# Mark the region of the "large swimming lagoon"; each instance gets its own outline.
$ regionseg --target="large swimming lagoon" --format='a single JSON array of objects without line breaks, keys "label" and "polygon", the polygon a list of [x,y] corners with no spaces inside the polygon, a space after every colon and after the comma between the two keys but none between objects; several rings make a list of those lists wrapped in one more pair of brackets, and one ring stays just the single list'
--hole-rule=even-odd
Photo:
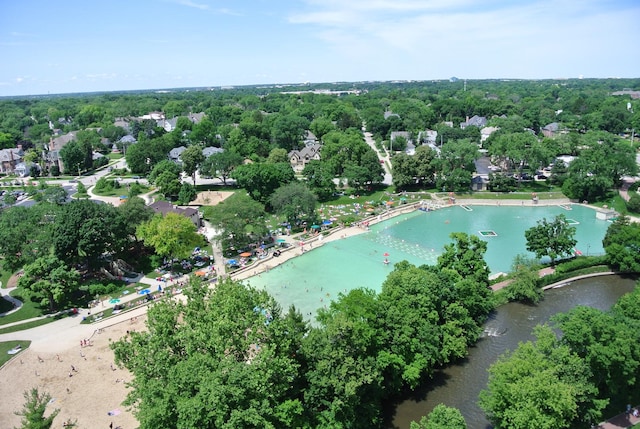
[{"label": "large swimming lagoon", "polygon": [[[526,251],[525,230],[535,225],[538,220],[545,218],[552,220],[556,215],[563,214],[576,229],[576,250],[585,255],[603,254],[602,240],[610,223],[596,218],[596,213],[593,209],[579,205],[563,206],[456,206],[425,212],[419,210],[372,225],[368,231],[356,236],[329,242],[286,262],[270,271],[248,279],[244,282],[258,288],[265,288],[286,309],[292,304],[304,315],[309,318],[320,308],[325,306],[340,293],[359,287],[364,287],[379,291],[383,282],[395,263],[404,260],[416,265],[435,264],[445,245],[451,242],[450,233],[461,232],[477,235],[487,242],[486,262],[493,274],[509,271],[514,258],[517,254],[534,255]],[[384,263],[387,258],[390,264]]]}]

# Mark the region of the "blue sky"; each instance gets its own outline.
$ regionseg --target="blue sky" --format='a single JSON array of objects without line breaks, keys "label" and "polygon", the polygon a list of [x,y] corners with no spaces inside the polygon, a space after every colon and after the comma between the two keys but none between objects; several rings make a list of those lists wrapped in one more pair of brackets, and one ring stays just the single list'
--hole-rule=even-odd
[{"label": "blue sky", "polygon": [[446,79],[452,76],[470,79],[503,78],[640,77],[640,25],[640,3],[636,0],[231,0],[57,0],[1,0],[0,5],[0,96],[140,89],[282,83],[381,80],[417,80]]}]

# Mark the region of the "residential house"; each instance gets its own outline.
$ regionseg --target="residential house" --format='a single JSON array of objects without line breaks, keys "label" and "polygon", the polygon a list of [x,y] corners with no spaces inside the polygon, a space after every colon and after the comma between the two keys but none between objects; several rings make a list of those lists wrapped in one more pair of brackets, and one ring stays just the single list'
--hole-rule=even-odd
[{"label": "residential house", "polygon": [[216,147],[206,147],[202,149],[202,154],[207,158],[212,155],[218,153],[220,153],[224,151],[224,149]]},{"label": "residential house", "polygon": [[548,124],[541,129],[541,131],[544,136],[549,138],[554,137],[558,134],[559,130],[559,125],[556,121],[552,123]]},{"label": "residential house", "polygon": [[130,132],[130,120],[127,118],[116,118],[113,124],[114,126],[119,127],[124,129],[127,133]]},{"label": "residential house", "polygon": [[31,169],[34,165],[40,172],[40,168],[39,165],[32,162],[19,162],[15,167],[14,172],[20,177],[25,177],[30,176]]},{"label": "residential house", "polygon": [[192,123],[197,124],[201,122],[202,120],[206,115],[204,112],[200,112],[198,113],[189,113],[188,118]]},{"label": "residential house", "polygon": [[484,174],[478,174],[473,177],[471,181],[471,189],[474,191],[486,191],[488,187],[488,185],[490,181],[488,175]]},{"label": "residential house", "polygon": [[164,128],[165,132],[170,132],[176,129],[176,128],[178,117],[175,117],[171,119],[163,119],[165,118],[156,121],[156,122],[158,126]]},{"label": "residential house", "polygon": [[14,148],[4,149],[0,150],[0,173],[11,174],[15,172],[16,167],[22,160],[23,152],[21,147]]},{"label": "residential house", "polygon": [[197,209],[190,207],[181,207],[174,205],[169,202],[165,201],[157,201],[148,206],[153,209],[155,213],[159,213],[164,216],[168,213],[175,213],[186,217],[192,221],[196,228],[200,228],[202,222],[199,211]]},{"label": "residential house", "polygon": [[180,155],[186,150],[186,146],[181,146],[173,149],[169,152],[169,156],[168,154],[169,159],[176,163],[181,163]]},{"label": "residential house", "polygon": [[60,150],[68,143],[76,139],[76,132],[69,132],[69,133],[53,138],[51,138],[48,147],[45,147],[46,153],[45,151],[44,156],[45,162],[48,168],[56,164],[61,171],[65,170],[61,159],[59,155]]},{"label": "residential house", "polygon": [[480,142],[482,143],[488,139],[492,133],[493,133],[499,129],[498,127],[485,127],[481,129],[480,134],[481,132],[481,137]]},{"label": "residential house", "polygon": [[315,144],[311,144],[299,150],[293,150],[289,152],[288,157],[291,165],[293,169],[297,171],[301,171],[311,160],[321,160],[320,152],[323,145],[316,143]]},{"label": "residential house", "polygon": [[460,125],[460,129],[464,129],[469,126],[475,126],[479,128],[482,128],[486,126],[487,122],[487,118],[474,115],[473,117],[469,118],[467,117],[465,122],[461,122]]},{"label": "residential house", "polygon": [[404,138],[406,140],[407,144],[407,148],[408,150],[411,146],[415,151],[415,147],[410,137],[410,133],[406,131],[392,131],[390,135],[390,150],[393,151],[393,144],[396,139],[400,137]]}]

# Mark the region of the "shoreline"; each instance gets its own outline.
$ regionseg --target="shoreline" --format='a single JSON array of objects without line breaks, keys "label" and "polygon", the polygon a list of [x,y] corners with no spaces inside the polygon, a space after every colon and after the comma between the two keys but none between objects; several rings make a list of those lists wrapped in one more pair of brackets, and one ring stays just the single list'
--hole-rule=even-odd
[{"label": "shoreline", "polygon": [[[430,207],[433,211],[455,206],[500,206],[523,207],[541,207],[580,204],[573,203],[567,198],[562,199],[540,200],[536,204],[531,200],[460,199],[451,204],[439,199],[423,200],[396,207],[378,215],[371,216],[363,219],[356,225],[333,228],[329,234],[325,235],[320,234],[304,241],[298,240],[295,236],[286,236],[286,241],[290,244],[289,248],[282,250],[279,257],[274,257],[272,253],[266,258],[259,260],[248,266],[227,275],[232,279],[239,281],[246,280],[266,272],[292,259],[332,241],[348,238],[367,232],[367,228],[358,225],[372,225],[392,219],[398,216],[416,211],[423,207]],[[584,205],[595,210],[599,209],[594,206]]]}]

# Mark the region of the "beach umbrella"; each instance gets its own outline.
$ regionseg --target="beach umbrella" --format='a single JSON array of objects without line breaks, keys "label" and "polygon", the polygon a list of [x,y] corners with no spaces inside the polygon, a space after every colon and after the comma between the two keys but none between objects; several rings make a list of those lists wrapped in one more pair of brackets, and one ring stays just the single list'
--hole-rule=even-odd
[{"label": "beach umbrella", "polygon": [[312,225],[311,228],[314,229],[318,229],[321,227],[318,225]]},{"label": "beach umbrella", "polygon": [[239,255],[242,257],[248,257],[252,256],[252,253],[250,252],[244,252]]},{"label": "beach umbrella", "polygon": [[201,277],[206,275],[205,271],[196,271],[194,274]]},{"label": "beach umbrella", "polygon": [[332,221],[328,220],[323,220],[322,224],[325,225],[331,225],[332,223]]},{"label": "beach umbrella", "polygon": [[110,299],[109,303],[111,304],[115,304],[120,302],[120,299],[115,298],[111,298],[113,299]]},{"label": "beach umbrella", "polygon": [[234,259],[229,259],[227,262],[228,265],[237,265],[237,261]]},{"label": "beach umbrella", "polygon": [[277,239],[277,241],[276,239],[277,243],[283,243],[287,241],[284,239]]}]

